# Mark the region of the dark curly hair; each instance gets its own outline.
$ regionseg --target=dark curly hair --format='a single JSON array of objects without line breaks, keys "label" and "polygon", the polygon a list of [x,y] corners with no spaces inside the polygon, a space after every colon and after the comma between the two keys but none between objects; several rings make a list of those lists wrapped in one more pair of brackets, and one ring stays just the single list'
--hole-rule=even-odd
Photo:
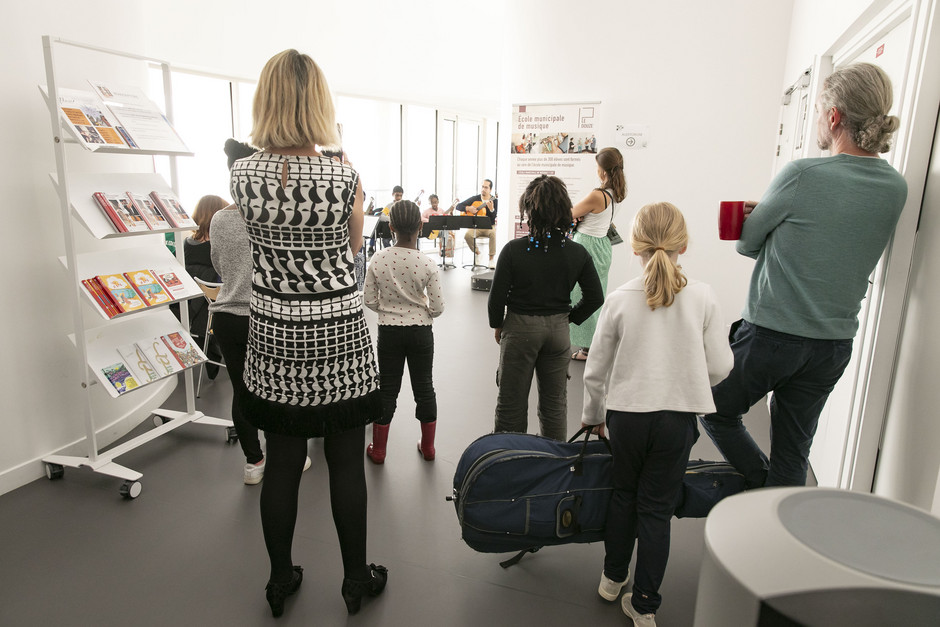
[{"label": "dark curly hair", "polygon": [[520,199],[520,214],[528,222],[530,238],[541,241],[548,238],[554,233],[561,239],[572,227],[572,203],[565,184],[562,180],[554,176],[542,175],[530,182]]}]

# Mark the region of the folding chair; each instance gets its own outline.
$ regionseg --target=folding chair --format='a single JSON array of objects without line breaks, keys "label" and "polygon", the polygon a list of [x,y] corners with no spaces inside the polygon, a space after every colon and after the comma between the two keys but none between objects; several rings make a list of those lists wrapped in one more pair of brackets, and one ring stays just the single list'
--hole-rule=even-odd
[{"label": "folding chair", "polygon": [[[208,306],[215,302],[223,282],[207,282],[197,277],[193,277],[196,282],[202,290]],[[203,352],[208,356],[209,343],[213,332],[212,324],[213,318],[213,313],[210,306],[208,312],[207,323],[205,336],[202,348]],[[220,367],[226,367],[223,362],[210,359],[200,365],[200,368],[196,391],[196,397],[200,397],[201,385],[206,364],[213,364]]]}]

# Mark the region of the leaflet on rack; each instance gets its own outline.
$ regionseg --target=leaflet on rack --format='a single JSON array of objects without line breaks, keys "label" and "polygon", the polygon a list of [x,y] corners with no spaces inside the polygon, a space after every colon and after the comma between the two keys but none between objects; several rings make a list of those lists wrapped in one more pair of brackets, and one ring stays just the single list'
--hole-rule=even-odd
[{"label": "leaflet on rack", "polygon": [[147,231],[151,228],[139,211],[132,199],[126,194],[107,194],[100,192],[96,192],[92,195],[98,205],[109,219],[117,232],[130,232]]},{"label": "leaflet on rack", "polygon": [[151,270],[170,296],[174,299],[178,299],[187,295],[186,287],[177,275],[175,271],[171,269],[156,269]]},{"label": "leaflet on rack", "polygon": [[181,205],[178,198],[172,194],[153,191],[150,196],[156,206],[160,211],[175,228],[180,228],[191,227],[195,229],[198,226]]},{"label": "leaflet on rack", "polygon": [[124,277],[128,279],[133,287],[148,306],[157,305],[169,302],[174,299],[165,289],[156,276],[148,270],[138,270],[136,271],[124,273]]},{"label": "leaflet on rack", "polygon": [[[129,137],[126,130],[105,104],[92,92],[63,88],[59,88],[57,92],[58,106],[64,122],[70,127],[81,144],[89,150],[96,150],[103,147],[122,148],[137,147],[128,143]],[[47,93],[44,87],[40,86],[43,92]]]},{"label": "leaflet on rack", "polygon": [[108,107],[129,134],[134,147],[143,150],[189,153],[189,149],[181,139],[160,110],[144,93],[141,89],[135,86],[118,84],[106,81],[89,81],[97,95]]},{"label": "leaflet on rack", "polygon": [[156,369],[146,356],[142,348],[136,344],[129,344],[116,348],[122,358],[127,368],[138,383],[142,385],[156,380],[160,378]]},{"label": "leaflet on rack", "polygon": [[145,308],[148,304],[134,288],[125,276],[120,274],[99,275],[95,279],[106,291],[110,295],[111,299],[121,312],[129,312]]},{"label": "leaflet on rack", "polygon": [[115,358],[121,358],[100,368],[100,374],[114,389],[119,395],[203,362],[207,359],[189,335],[180,329],[158,336],[117,347]]},{"label": "leaflet on rack", "polygon": [[140,214],[148,224],[151,230],[161,230],[173,228],[155,205],[152,199],[147,195],[131,192],[127,192],[127,196],[138,210]]},{"label": "leaflet on rack", "polygon": [[164,377],[179,371],[184,370],[182,364],[159,335],[145,341],[140,341],[136,343],[141,349],[160,377]]},{"label": "leaflet on rack", "polygon": [[115,389],[119,395],[136,388],[140,385],[133,376],[127,367],[124,362],[117,362],[102,368],[102,373],[107,380]]}]

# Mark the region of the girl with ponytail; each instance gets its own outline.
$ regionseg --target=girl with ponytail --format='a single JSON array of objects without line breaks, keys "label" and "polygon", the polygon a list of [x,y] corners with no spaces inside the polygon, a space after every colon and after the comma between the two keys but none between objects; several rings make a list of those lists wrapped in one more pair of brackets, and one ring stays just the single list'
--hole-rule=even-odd
[{"label": "girl with ponytail", "polygon": [[711,387],[727,377],[734,363],[717,297],[708,285],[685,278],[677,258],[685,252],[689,240],[684,217],[674,205],[664,202],[645,205],[636,215],[631,234],[632,248],[644,267],[643,276],[627,282],[609,295],[599,317],[594,343],[585,367],[582,424],[603,434],[606,421],[613,453],[613,492],[606,522],[605,563],[597,593],[606,600],[615,601],[627,585],[634,542],[639,545],[632,591],[624,596],[620,607],[637,624],[656,626],[654,616],[661,602],[659,591],[669,554],[670,524],[692,446],[698,436],[695,415],[714,412]]}]

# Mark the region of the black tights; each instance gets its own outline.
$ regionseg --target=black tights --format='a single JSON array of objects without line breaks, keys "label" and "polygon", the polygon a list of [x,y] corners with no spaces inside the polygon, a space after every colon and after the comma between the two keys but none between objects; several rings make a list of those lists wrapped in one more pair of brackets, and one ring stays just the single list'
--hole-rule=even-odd
[{"label": "black tights", "polygon": [[[341,550],[345,578],[364,580],[369,576],[366,559],[367,492],[365,479],[363,450],[365,427],[355,429],[324,438],[324,448],[329,474],[331,508]],[[270,582],[287,582],[291,580],[293,566],[291,550],[297,514],[298,490],[307,452],[307,442],[305,438],[266,433],[267,450],[265,471],[261,497],[261,518],[265,542],[271,563]]]}]

